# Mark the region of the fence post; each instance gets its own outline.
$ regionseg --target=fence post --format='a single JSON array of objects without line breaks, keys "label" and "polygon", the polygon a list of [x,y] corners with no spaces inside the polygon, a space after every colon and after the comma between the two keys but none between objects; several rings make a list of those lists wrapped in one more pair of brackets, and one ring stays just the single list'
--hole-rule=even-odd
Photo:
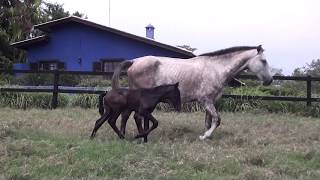
[{"label": "fence post", "polygon": [[59,83],[58,85],[59,81],[59,72],[57,71],[55,71],[54,74],[53,90],[53,94],[52,98],[51,107],[52,109],[56,109],[58,105],[58,89]]},{"label": "fence post", "polygon": [[307,77],[307,106],[311,106],[311,101],[312,103],[311,98],[311,84],[312,80],[311,82],[311,77],[309,74]]}]

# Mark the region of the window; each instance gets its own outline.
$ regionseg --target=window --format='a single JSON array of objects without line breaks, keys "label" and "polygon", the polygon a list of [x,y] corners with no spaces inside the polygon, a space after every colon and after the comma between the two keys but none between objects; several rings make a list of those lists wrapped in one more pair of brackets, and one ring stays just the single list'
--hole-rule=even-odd
[{"label": "window", "polygon": [[102,59],[99,61],[93,62],[92,67],[93,67],[93,71],[98,72],[102,72],[100,71],[107,72],[114,72],[115,68],[125,59]]},{"label": "window", "polygon": [[114,71],[117,67],[123,60],[124,59],[103,59],[102,62],[103,62],[102,67],[104,69],[101,69],[105,72],[114,72]]},{"label": "window", "polygon": [[103,71],[106,72],[113,72],[120,62],[112,62],[106,61],[104,62],[103,63]]},{"label": "window", "polygon": [[57,70],[57,62],[42,62],[41,61],[39,70],[45,71],[52,70]]},{"label": "window", "polygon": [[34,70],[46,71],[59,70],[64,70],[65,66],[64,68],[64,64],[63,62],[55,61],[41,61],[37,63],[30,63],[31,69]]}]

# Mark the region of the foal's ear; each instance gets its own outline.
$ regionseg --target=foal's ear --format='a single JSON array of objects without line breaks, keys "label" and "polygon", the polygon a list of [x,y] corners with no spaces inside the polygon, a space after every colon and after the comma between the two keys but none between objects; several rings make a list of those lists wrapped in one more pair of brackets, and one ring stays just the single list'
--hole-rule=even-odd
[{"label": "foal's ear", "polygon": [[174,84],[177,88],[179,86],[179,82],[178,82]]},{"label": "foal's ear", "polygon": [[261,45],[257,46],[258,55],[259,54],[260,54],[264,52],[264,48],[263,50],[262,45]]}]

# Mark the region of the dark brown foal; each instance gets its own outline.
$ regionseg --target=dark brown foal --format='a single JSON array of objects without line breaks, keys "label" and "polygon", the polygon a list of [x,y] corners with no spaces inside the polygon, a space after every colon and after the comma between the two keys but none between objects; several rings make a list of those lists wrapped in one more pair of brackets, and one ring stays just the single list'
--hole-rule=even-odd
[{"label": "dark brown foal", "polygon": [[[104,96],[103,100],[104,108],[104,112],[100,119],[96,120],[95,126],[92,132],[91,137],[93,139],[97,131],[105,121],[107,121],[120,138],[124,138],[125,126],[126,122],[130,115],[133,110],[135,113],[134,118],[136,122],[139,133],[136,138],[144,137],[144,142],[147,142],[147,138],[148,134],[158,126],[158,122],[151,114],[154,110],[156,106],[159,102],[168,102],[172,103],[176,110],[180,111],[181,107],[180,92],[178,88],[178,83],[173,84],[158,86],[153,88],[145,89],[138,89],[134,90],[123,88],[113,89]],[[116,125],[116,121],[120,114],[122,114],[122,123],[121,132]],[[144,124],[145,130],[142,129],[142,118],[144,118]],[[152,127],[149,129],[149,121],[153,122],[152,123]],[[103,111],[99,109],[100,113]]]}]

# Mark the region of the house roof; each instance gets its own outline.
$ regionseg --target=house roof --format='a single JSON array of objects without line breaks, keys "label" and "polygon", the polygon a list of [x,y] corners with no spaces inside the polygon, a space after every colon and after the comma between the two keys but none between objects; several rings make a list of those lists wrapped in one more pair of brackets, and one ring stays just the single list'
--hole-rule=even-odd
[{"label": "house roof", "polygon": [[[162,48],[182,54],[187,55],[185,56],[193,57],[195,56],[192,52],[173,46],[156,41],[152,39],[147,38],[135,35],[122,31],[109,27],[92,22],[75,16],[69,16],[71,17],[67,17],[55,20],[40,24],[34,26],[34,29],[39,29],[45,32],[50,32],[52,29],[54,27],[72,22],[74,22],[88,26],[108,32],[112,33],[132,39],[148,44],[154,46]],[[47,40],[48,40],[46,36],[35,37],[37,38],[28,39],[26,40],[13,43],[11,45],[18,48],[24,48],[34,43],[41,42]]]},{"label": "house roof", "polygon": [[37,44],[42,42],[46,42],[48,41],[48,37],[47,35],[43,35],[41,36],[40,36],[32,38],[17,42],[11,43],[11,46],[18,48],[24,48],[30,46],[32,43],[32,45]]}]

